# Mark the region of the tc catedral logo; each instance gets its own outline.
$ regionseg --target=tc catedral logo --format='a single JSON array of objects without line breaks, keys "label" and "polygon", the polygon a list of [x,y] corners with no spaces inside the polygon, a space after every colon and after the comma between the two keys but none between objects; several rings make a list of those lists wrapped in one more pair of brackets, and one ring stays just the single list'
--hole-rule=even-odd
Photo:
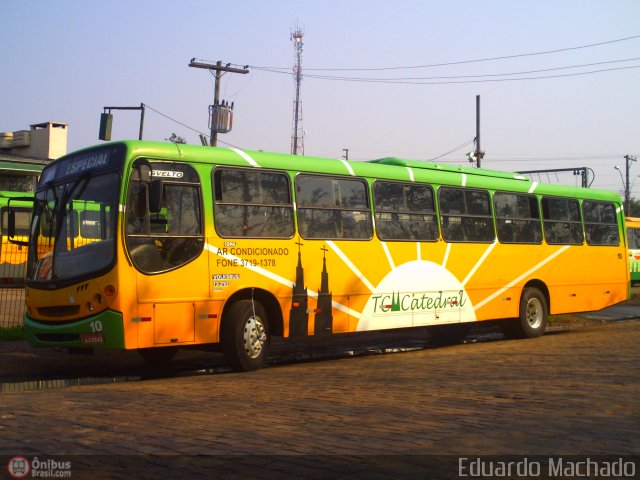
[{"label": "tc catedral logo", "polygon": [[8,471],[12,478],[25,478],[30,472],[31,468],[29,460],[24,457],[20,456],[16,456],[10,459],[7,467]]}]

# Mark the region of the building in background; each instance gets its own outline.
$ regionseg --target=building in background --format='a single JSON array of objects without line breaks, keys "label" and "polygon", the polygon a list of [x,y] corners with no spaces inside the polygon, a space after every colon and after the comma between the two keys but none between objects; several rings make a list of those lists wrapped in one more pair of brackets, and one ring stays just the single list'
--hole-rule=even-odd
[{"label": "building in background", "polygon": [[0,191],[29,192],[34,192],[37,179],[44,167],[53,160],[67,153],[67,138],[68,124],[56,122],[46,122],[31,125],[29,130],[22,130],[14,132],[0,132]]}]

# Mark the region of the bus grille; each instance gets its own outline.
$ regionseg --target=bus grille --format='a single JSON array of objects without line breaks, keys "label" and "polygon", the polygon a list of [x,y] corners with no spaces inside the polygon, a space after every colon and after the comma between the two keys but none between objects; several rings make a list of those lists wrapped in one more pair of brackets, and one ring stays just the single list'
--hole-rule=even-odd
[{"label": "bus grille", "polygon": [[41,307],[37,309],[39,314],[43,316],[52,317],[62,317],[74,315],[78,314],[80,309],[79,305],[72,305],[70,306],[59,306],[45,307]]},{"label": "bus grille", "polygon": [[37,338],[42,341],[57,342],[64,342],[77,341],[79,338],[79,334],[71,333],[46,333],[42,334],[36,334]]}]

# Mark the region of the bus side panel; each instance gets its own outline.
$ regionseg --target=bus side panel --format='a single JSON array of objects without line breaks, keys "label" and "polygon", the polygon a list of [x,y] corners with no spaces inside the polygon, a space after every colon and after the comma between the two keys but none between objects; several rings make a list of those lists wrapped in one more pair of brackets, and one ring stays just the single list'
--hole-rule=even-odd
[{"label": "bus side panel", "polygon": [[625,300],[627,295],[625,283],[625,261],[620,259],[624,247],[541,245],[534,248],[529,245],[503,244],[496,243],[484,246],[484,252],[480,257],[474,245],[455,244],[451,249],[452,257],[447,263],[465,286],[476,310],[478,320],[516,317],[519,313],[519,304],[523,288],[530,281],[542,282],[549,290],[551,314],[596,310]]},{"label": "bus side panel", "polygon": [[624,253],[624,247],[590,246],[582,246],[570,246],[554,261],[553,266],[549,268],[549,287],[551,298],[551,313],[556,314],[585,311],[598,310],[627,299],[626,273],[626,259]]},{"label": "bus side panel", "polygon": [[[141,330],[138,334],[138,348],[142,348],[172,344],[179,345],[195,343],[196,323],[205,320],[210,324],[208,314],[214,315],[216,311],[206,311],[207,319],[199,318],[205,314],[203,305],[209,301],[209,277],[207,253],[203,251],[197,258],[183,266],[167,272],[157,274],[146,274],[138,270],[133,266],[129,267],[130,273],[135,279],[135,290],[138,301],[138,315],[132,321],[138,324]],[[197,329],[201,338],[209,338],[214,342],[217,337],[217,329],[206,334],[205,327],[199,325]],[[153,334],[151,334],[148,323],[153,326]]]},{"label": "bus side panel", "polygon": [[[284,334],[291,337],[363,330],[372,330],[475,320],[475,314],[460,280],[442,266],[446,255],[446,245],[435,243],[359,241],[308,240],[296,238],[294,242],[273,240],[211,240],[209,245],[214,297],[223,299],[243,289],[258,287],[274,294],[280,303],[284,320]],[[488,245],[457,245],[458,251],[466,251],[466,257],[481,258]]]}]

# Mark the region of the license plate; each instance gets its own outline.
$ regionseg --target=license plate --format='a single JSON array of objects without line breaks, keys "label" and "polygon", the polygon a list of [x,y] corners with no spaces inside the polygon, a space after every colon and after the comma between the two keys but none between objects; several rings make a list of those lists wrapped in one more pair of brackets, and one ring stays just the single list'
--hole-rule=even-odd
[{"label": "license plate", "polygon": [[80,335],[81,343],[87,345],[104,344],[104,333],[85,333]]}]

